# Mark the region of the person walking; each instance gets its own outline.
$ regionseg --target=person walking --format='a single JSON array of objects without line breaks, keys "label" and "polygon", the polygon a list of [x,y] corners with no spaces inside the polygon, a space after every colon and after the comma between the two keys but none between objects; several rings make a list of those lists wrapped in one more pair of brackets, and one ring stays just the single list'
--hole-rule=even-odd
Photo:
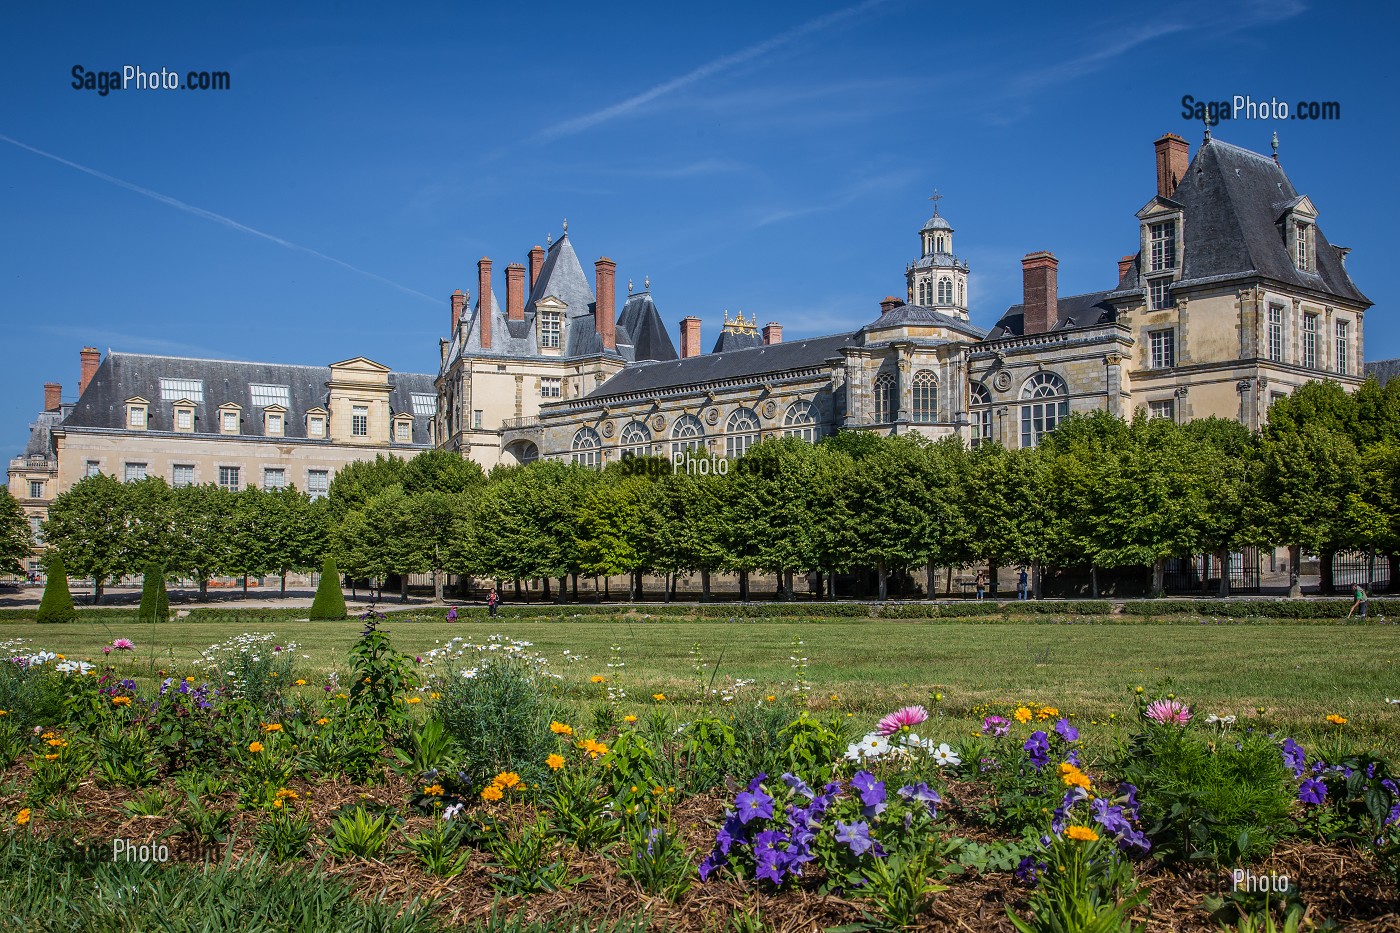
[{"label": "person walking", "polygon": [[454,606],[450,607],[447,613],[446,621],[451,622],[457,621],[458,615],[457,608]]},{"label": "person walking", "polygon": [[488,597],[487,604],[490,617],[495,619],[498,604],[500,600],[497,590],[493,587]]},{"label": "person walking", "polygon": [[1354,594],[1354,600],[1347,617],[1349,620],[1358,607],[1360,608],[1360,617],[1364,620],[1367,616],[1367,604],[1368,596],[1363,586],[1359,583],[1355,585]]},{"label": "person walking", "polygon": [[1018,578],[1018,599],[1023,601],[1028,599],[1028,574],[1026,568],[1021,567]]},{"label": "person walking", "polygon": [[976,596],[976,600],[984,600],[987,582],[987,577],[985,571],[979,570],[975,578]]}]

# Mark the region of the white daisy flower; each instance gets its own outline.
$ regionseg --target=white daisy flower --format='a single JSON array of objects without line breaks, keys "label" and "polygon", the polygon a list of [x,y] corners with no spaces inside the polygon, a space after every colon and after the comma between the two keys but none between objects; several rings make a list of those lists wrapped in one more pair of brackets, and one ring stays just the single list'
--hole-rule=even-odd
[{"label": "white daisy flower", "polygon": [[946,743],[942,743],[932,752],[932,756],[940,767],[947,766],[955,766],[961,763],[960,757],[954,753],[950,746]]}]

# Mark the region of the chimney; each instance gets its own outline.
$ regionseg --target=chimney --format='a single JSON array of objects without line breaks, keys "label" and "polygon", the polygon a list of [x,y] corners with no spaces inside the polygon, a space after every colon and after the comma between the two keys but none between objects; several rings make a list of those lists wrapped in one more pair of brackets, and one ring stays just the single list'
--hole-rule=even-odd
[{"label": "chimney", "polygon": [[615,293],[615,275],[616,263],[607,257],[603,257],[595,262],[596,282],[595,324],[605,350],[616,350],[615,332],[616,316]]},{"label": "chimney", "polygon": [[532,291],[538,279],[539,274],[545,258],[545,250],[538,245],[534,245],[529,253],[529,270],[530,274],[529,278],[530,288]]},{"label": "chimney", "polygon": [[775,345],[782,343],[782,325],[775,322],[770,322],[762,329],[763,343],[766,345]]},{"label": "chimney", "polygon": [[455,337],[459,328],[467,298],[460,289],[453,291],[451,298],[451,327],[449,333],[449,338]]},{"label": "chimney", "polygon": [[887,313],[903,303],[901,300],[893,296],[887,296],[880,301],[881,313]]},{"label": "chimney", "polygon": [[79,398],[84,393],[100,364],[101,354],[95,347],[84,347],[80,352],[81,367],[79,389]]},{"label": "chimney", "polygon": [[44,386],[44,411],[55,411],[61,409],[61,384],[55,383],[46,383]]},{"label": "chimney", "polygon": [[686,358],[700,355],[701,329],[701,319],[694,316],[688,316],[681,321],[680,344],[680,358]]},{"label": "chimney", "polygon": [[524,266],[518,263],[512,263],[506,267],[507,287],[507,316],[510,321],[524,321],[524,288],[525,270]]},{"label": "chimney", "polygon": [[1023,257],[1023,335],[1030,335],[1048,332],[1057,321],[1057,271],[1058,261],[1053,254],[1047,251],[1039,251]]},{"label": "chimney", "polygon": [[1185,176],[1189,162],[1189,145],[1185,140],[1175,134],[1167,133],[1155,141],[1156,159],[1157,194],[1161,197],[1168,198],[1172,197],[1179,183]]},{"label": "chimney", "polygon": [[1118,262],[1118,276],[1120,282],[1132,270],[1135,264],[1135,256],[1128,255],[1121,258]]},{"label": "chimney", "polygon": [[491,297],[491,279],[492,261],[484,256],[478,263],[478,315],[480,342],[481,347],[485,349],[491,348],[491,324],[493,311]]}]

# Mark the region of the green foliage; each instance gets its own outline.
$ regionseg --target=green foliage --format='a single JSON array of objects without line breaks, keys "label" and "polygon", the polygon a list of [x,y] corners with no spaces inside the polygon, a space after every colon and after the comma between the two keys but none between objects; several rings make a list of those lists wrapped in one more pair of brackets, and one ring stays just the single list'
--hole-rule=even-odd
[{"label": "green foliage", "polygon": [[562,890],[585,879],[573,875],[573,870],[558,851],[545,817],[541,815],[532,823],[524,823],[511,832],[497,834],[490,848],[495,859],[492,883],[499,890],[508,895]]},{"label": "green foliage", "polygon": [[671,902],[677,901],[690,889],[695,873],[695,861],[687,851],[683,840],[666,824],[653,825],[651,821],[635,820],[629,827],[619,865],[621,874],[632,880],[648,895],[660,897]]},{"label": "green foliage", "polygon": [[453,878],[463,871],[471,855],[470,851],[460,851],[467,823],[465,818],[454,819],[434,819],[430,826],[415,835],[406,836],[404,842],[407,847],[429,873],[444,878]]},{"label": "green foliage", "polygon": [[227,839],[231,830],[234,814],[232,810],[219,808],[195,791],[188,791],[183,805],[176,817],[180,831],[196,847],[209,847],[221,844]]},{"label": "green foliage", "polygon": [[[286,802],[278,801],[283,805],[270,807],[265,818],[258,826],[255,833],[256,846],[276,862],[286,862],[305,854],[312,831],[310,816],[305,812],[299,812],[290,798]],[[358,842],[364,837],[357,837]]]},{"label": "green foliage", "polygon": [[352,709],[371,716],[381,722],[403,713],[399,707],[406,692],[417,686],[419,680],[411,667],[411,662],[394,648],[387,633],[378,629],[379,618],[367,612],[365,620],[366,626],[350,653],[351,681],[349,700]]},{"label": "green foliage", "polygon": [[0,488],[0,574],[22,573],[24,569],[24,562],[30,557],[33,540],[28,517],[16,499],[9,493],[8,488]]},{"label": "green foliage", "polygon": [[566,764],[552,774],[545,795],[549,805],[549,819],[552,832],[571,843],[581,851],[594,851],[616,840],[622,831],[622,826],[613,813],[611,799],[606,792],[607,784],[600,765],[586,758]]},{"label": "green foliage", "polygon": [[61,553],[53,550],[48,557],[46,564],[47,581],[35,621],[42,624],[53,623],[63,623],[75,621],[77,614],[69,589],[65,564]]},{"label": "green foliage", "polygon": [[136,794],[123,805],[123,809],[131,815],[141,817],[156,817],[164,815],[171,802],[169,794],[162,788],[156,787]]},{"label": "green foliage", "polygon": [[449,756],[453,751],[453,742],[440,719],[430,718],[415,729],[409,737],[406,748],[395,749],[395,757],[399,763],[400,773],[413,776],[440,769],[446,769]]},{"label": "green foliage", "polygon": [[529,664],[519,659],[496,655],[485,658],[476,666],[474,676],[462,676],[456,672],[446,675],[438,687],[441,697],[436,712],[460,752],[462,769],[469,782],[481,787],[502,771],[518,772],[527,783],[538,783],[543,776],[544,762],[554,745],[549,729],[554,709],[544,695]]},{"label": "green foliage", "polygon": [[142,787],[155,781],[159,774],[158,759],[149,733],[143,728],[132,728],[121,719],[108,719],[101,725],[97,738],[97,768],[101,780],[108,785],[131,787]]},{"label": "green foliage", "polygon": [[137,615],[140,622],[169,622],[169,601],[164,576],[164,568],[162,564],[154,563],[147,566],[144,573],[141,600]]},{"label": "green foliage", "polygon": [[328,848],[334,856],[342,858],[374,858],[382,852],[396,824],[394,816],[388,812],[372,813],[363,806],[355,806],[341,810],[331,824]]},{"label": "green foliage", "polygon": [[340,582],[339,571],[333,557],[327,556],[322,567],[320,579],[309,615],[310,620],[338,620],[346,618],[347,612],[346,605]]},{"label": "green foliage", "polygon": [[1114,843],[1106,837],[1087,842],[1055,835],[1043,857],[1044,863],[1038,885],[1029,900],[1031,919],[1028,923],[1008,907],[1006,911],[1019,933],[1130,933],[1143,929],[1130,920],[1131,911],[1146,898],[1146,892],[1138,890],[1130,864],[1115,851]]},{"label": "green foliage", "polygon": [[103,584],[106,580],[132,571],[135,566],[130,561],[128,526],[132,512],[127,486],[107,474],[98,474],[80,480],[51,503],[45,526],[45,535],[50,555],[59,555],[69,570],[77,576],[93,578],[96,589],[96,598],[100,599]]}]

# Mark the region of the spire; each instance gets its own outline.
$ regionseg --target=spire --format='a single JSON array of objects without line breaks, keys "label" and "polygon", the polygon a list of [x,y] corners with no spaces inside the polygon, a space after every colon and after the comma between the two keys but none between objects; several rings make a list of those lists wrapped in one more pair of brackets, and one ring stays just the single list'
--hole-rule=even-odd
[{"label": "spire", "polygon": [[934,188],[932,196],[927,199],[934,202],[934,217],[939,216],[938,211],[938,201],[942,199],[943,195],[939,194],[938,189]]},{"label": "spire", "polygon": [[1277,165],[1278,161],[1279,138],[1276,131],[1274,131],[1271,138],[1272,156],[1273,160]]}]

